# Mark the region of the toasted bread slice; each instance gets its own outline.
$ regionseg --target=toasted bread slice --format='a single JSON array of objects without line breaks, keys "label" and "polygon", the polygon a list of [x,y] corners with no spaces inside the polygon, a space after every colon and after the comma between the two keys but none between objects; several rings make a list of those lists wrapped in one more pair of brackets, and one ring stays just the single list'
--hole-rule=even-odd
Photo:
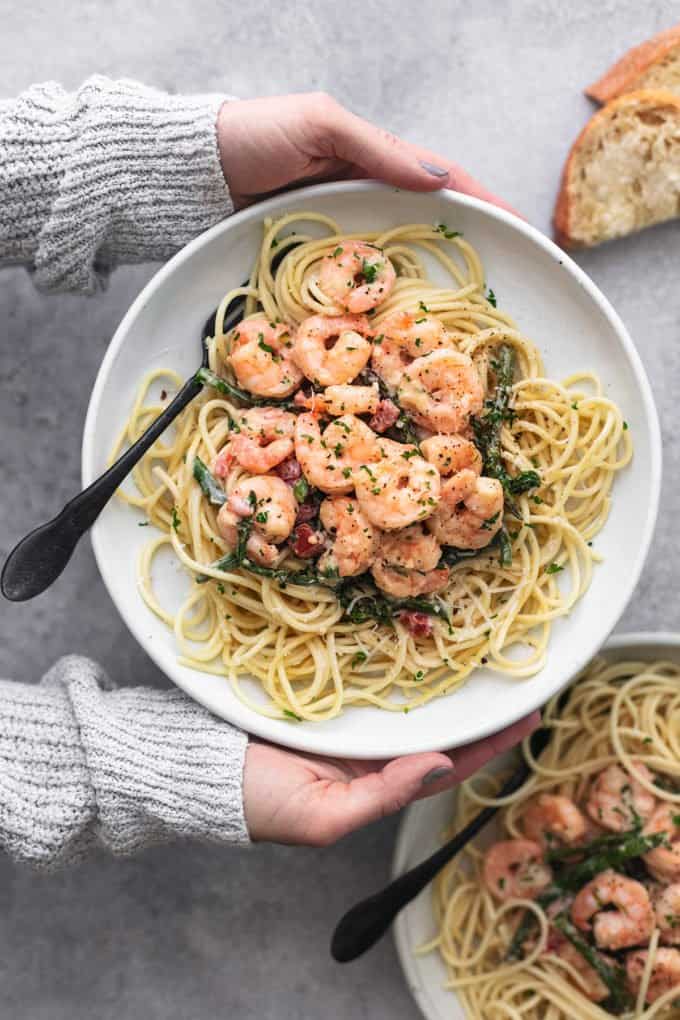
[{"label": "toasted bread slice", "polygon": [[587,95],[603,104],[625,93],[645,89],[666,89],[680,95],[680,24],[658,34],[629,51],[617,62],[596,82],[585,90]]},{"label": "toasted bread slice", "polygon": [[644,90],[624,95],[605,106],[592,117],[573,145],[565,166],[554,218],[556,238],[564,247],[589,247],[680,215],[680,97],[665,90]]}]

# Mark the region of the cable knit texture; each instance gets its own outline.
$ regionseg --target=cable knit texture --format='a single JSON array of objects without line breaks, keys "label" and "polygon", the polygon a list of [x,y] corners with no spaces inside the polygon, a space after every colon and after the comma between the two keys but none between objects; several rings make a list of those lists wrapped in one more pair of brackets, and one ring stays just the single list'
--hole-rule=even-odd
[{"label": "cable knit texture", "polygon": [[0,102],[0,264],[24,264],[34,275],[36,285],[42,290],[92,293],[105,283],[109,271],[119,264],[166,259],[193,237],[234,211],[220,165],[216,136],[216,117],[224,95],[172,96],[128,80],[112,81],[95,75],[74,93],[66,93],[56,82],[34,85],[14,100]]},{"label": "cable knit texture", "polygon": [[[38,686],[0,681],[0,846],[15,858],[51,869],[82,857],[97,842],[122,855],[180,836],[241,845],[249,841],[242,807],[242,780],[247,737],[180,693],[141,689],[113,689],[102,670],[91,661],[73,656],[60,660]],[[121,263],[163,259],[233,210],[217,154],[216,115],[224,96],[173,97],[135,83],[94,77],[70,95],[53,82],[34,86],[15,100],[0,102],[0,265],[24,264],[40,288],[94,293],[112,268]]]},{"label": "cable knit texture", "polygon": [[58,661],[38,686],[0,681],[0,845],[15,858],[51,869],[81,858],[97,842],[118,854],[129,854],[144,847],[178,838],[197,838],[219,843],[248,844],[248,835],[242,807],[242,779],[247,736],[216,718],[181,693],[138,688],[114,690],[104,672],[91,660],[72,655]]}]

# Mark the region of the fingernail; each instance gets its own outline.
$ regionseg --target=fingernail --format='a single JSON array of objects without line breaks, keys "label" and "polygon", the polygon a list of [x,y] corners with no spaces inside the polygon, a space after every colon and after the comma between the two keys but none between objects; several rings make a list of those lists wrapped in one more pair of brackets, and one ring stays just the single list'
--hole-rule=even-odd
[{"label": "fingernail", "polygon": [[433,176],[440,178],[444,178],[448,176],[449,171],[446,169],[426,161],[419,161],[421,167]]},{"label": "fingernail", "polygon": [[442,766],[443,767],[438,767],[426,773],[422,780],[422,785],[431,785],[445,778],[453,777],[455,770],[451,765],[450,767]]}]

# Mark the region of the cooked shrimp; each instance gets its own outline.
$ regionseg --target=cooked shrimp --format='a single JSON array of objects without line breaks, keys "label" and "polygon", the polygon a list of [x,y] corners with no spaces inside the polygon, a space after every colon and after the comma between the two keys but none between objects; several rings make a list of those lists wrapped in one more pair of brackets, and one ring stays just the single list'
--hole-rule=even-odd
[{"label": "cooked shrimp", "polygon": [[387,317],[376,330],[372,358],[372,366],[377,373],[391,389],[396,390],[399,384],[404,371],[414,360],[439,348],[453,348],[454,343],[442,322],[434,316],[407,312],[395,312]]},{"label": "cooked shrimp", "polygon": [[[657,948],[646,995],[646,1002],[650,1005],[671,989],[677,988],[680,996],[680,951],[672,948]],[[648,950],[638,950],[626,955],[626,973],[629,987],[634,997],[638,994],[648,958]]]},{"label": "cooked shrimp", "polygon": [[304,475],[309,483],[329,495],[346,495],[352,491],[357,474],[361,468],[379,458],[378,437],[362,420],[352,415],[345,415],[333,420],[327,427],[322,435],[317,417],[310,413],[302,413],[297,419],[295,427],[295,453]]},{"label": "cooked shrimp", "polygon": [[[267,542],[261,534],[253,530],[249,536],[246,545],[246,552],[248,557],[255,562],[265,566],[273,566],[279,558],[281,550],[274,544]],[[234,551],[238,544],[239,533],[238,528],[241,518],[225,504],[220,508],[217,519],[218,530],[225,540],[229,551]]]},{"label": "cooked shrimp", "polygon": [[320,393],[316,393],[306,396],[299,392],[295,398],[296,405],[306,408],[314,413],[338,416],[345,414],[357,414],[374,413],[378,407],[380,400],[378,384],[369,386],[351,385],[337,385],[329,386]]},{"label": "cooked shrimp", "polygon": [[543,853],[539,844],[527,839],[512,839],[495,843],[485,854],[483,868],[484,881],[489,891],[501,901],[520,898],[532,899],[552,882],[552,870],[543,860]]},{"label": "cooked shrimp", "polygon": [[[575,925],[582,930],[588,931],[592,928],[596,944],[600,947],[614,951],[641,944],[648,940],[654,927],[654,916],[648,892],[641,883],[607,869],[584,886],[575,897],[571,910],[571,916]],[[618,909],[610,911],[603,909],[610,905]]]},{"label": "cooked shrimp", "polygon": [[473,443],[461,436],[453,434],[449,435],[438,434],[425,439],[419,444],[423,454],[428,461],[436,466],[441,476],[445,477],[456,473],[468,468],[478,475],[482,473],[482,457],[478,449]]},{"label": "cooked shrimp", "polygon": [[239,413],[236,421],[240,430],[220,452],[214,463],[214,473],[221,478],[226,477],[234,462],[252,474],[265,474],[284,461],[292,454],[294,448],[293,437],[296,417],[291,413],[272,407],[250,409]]},{"label": "cooked shrimp", "polygon": [[316,315],[304,320],[298,328],[293,349],[293,360],[306,377],[318,386],[331,386],[351,382],[367,364],[372,352],[372,345],[368,337],[372,331],[368,319],[363,315],[339,317]]},{"label": "cooked shrimp", "polygon": [[231,492],[225,505],[233,513],[242,518],[255,514],[253,530],[259,533],[266,541],[276,544],[283,542],[292,533],[297,513],[297,502],[291,488],[280,477],[269,475],[261,475],[240,480]]},{"label": "cooked shrimp", "polygon": [[676,883],[659,888],[653,898],[654,910],[657,924],[661,932],[661,941],[670,944],[680,944],[680,883]]},{"label": "cooked shrimp", "polygon": [[273,323],[263,316],[257,316],[243,321],[227,336],[228,352],[226,359],[230,364],[238,382],[243,388],[256,395],[275,398],[288,396],[296,390],[302,381],[303,375],[292,358],[293,339],[290,327],[282,323]]},{"label": "cooked shrimp", "polygon": [[356,500],[344,497],[325,499],[321,505],[319,514],[322,525],[333,537],[333,544],[322,556],[318,564],[320,572],[329,571],[336,571],[340,577],[354,576],[367,570],[373,561],[378,545],[378,533],[361,511]]},{"label": "cooked shrimp", "polygon": [[440,349],[418,358],[404,371],[397,389],[397,398],[402,407],[409,411],[418,424],[433,431],[449,434],[464,432],[469,426],[470,418],[482,410],[484,398],[484,389],[478,373],[470,357],[455,350]]},{"label": "cooked shrimp", "polygon": [[324,294],[350,313],[357,314],[373,309],[386,299],[392,290],[396,279],[396,274],[391,262],[378,247],[358,241],[347,241],[337,247],[334,252],[322,259],[319,275],[319,285]]},{"label": "cooked shrimp", "polygon": [[[593,820],[611,831],[620,832],[628,829],[640,819],[645,820],[651,816],[656,804],[656,798],[638,782],[636,778],[617,764],[612,764],[598,774],[590,790],[586,805],[586,810]],[[653,775],[642,763],[634,762],[635,771],[649,781],[653,781]]]},{"label": "cooked shrimp", "polygon": [[382,534],[376,560],[371,568],[373,577],[378,587],[395,597],[406,598],[442,590],[448,584],[449,572],[447,567],[438,568],[441,552],[440,546],[432,535],[424,531],[421,524],[414,524],[404,529]]},{"label": "cooked shrimp", "polygon": [[645,863],[654,877],[661,881],[680,881],[680,811],[678,807],[664,802],[658,806],[645,826],[643,831],[646,835],[663,832],[667,833],[668,839],[667,844],[656,847],[644,855]]},{"label": "cooked shrimp", "polygon": [[437,508],[440,496],[440,476],[436,469],[417,453],[416,448],[381,438],[379,442],[380,459],[377,463],[363,464],[354,473],[354,485],[359,504],[371,523],[384,530],[398,530],[428,516]]},{"label": "cooked shrimp", "polygon": [[478,549],[488,545],[502,525],[504,501],[502,485],[495,479],[479,476],[471,469],[464,469],[442,483],[441,490],[441,501],[436,511],[427,521],[427,526],[442,545],[449,545],[464,549]]},{"label": "cooked shrimp", "polygon": [[522,826],[527,837],[545,846],[558,842],[570,844],[577,843],[583,839],[586,831],[586,819],[578,807],[568,796],[540,793],[529,801],[522,815]]},{"label": "cooked shrimp", "polygon": [[[590,1001],[597,1002],[603,1001],[609,997],[610,991],[606,984],[599,977],[596,970],[586,961],[581,953],[565,938],[560,936],[559,932],[551,929],[550,940],[552,947],[546,954],[547,956],[554,955],[568,963],[578,973],[580,981],[573,982]],[[598,953],[597,955],[605,962],[612,963],[610,958]],[[569,980],[566,972],[564,976]]]}]

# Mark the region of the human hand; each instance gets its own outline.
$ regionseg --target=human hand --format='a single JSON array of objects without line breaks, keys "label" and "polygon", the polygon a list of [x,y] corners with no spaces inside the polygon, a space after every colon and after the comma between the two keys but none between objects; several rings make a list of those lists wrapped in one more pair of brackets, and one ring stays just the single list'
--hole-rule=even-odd
[{"label": "human hand", "polygon": [[376,178],[396,186],[415,191],[433,191],[446,187],[472,195],[514,212],[504,201],[491,193],[455,163],[428,150],[408,143],[355,115],[323,92],[225,102],[218,113],[217,134],[222,168],[236,207],[242,207],[271,193],[292,185],[307,184],[333,179]]},{"label": "human hand", "polygon": [[495,756],[512,747],[539,725],[540,715],[536,712],[499,733],[448,753],[431,752],[411,755],[388,761],[363,761],[318,757],[255,741],[248,745],[244,773],[244,813],[252,840],[302,845],[327,846],[354,830],[397,811],[413,801],[439,793],[466,779]]}]

